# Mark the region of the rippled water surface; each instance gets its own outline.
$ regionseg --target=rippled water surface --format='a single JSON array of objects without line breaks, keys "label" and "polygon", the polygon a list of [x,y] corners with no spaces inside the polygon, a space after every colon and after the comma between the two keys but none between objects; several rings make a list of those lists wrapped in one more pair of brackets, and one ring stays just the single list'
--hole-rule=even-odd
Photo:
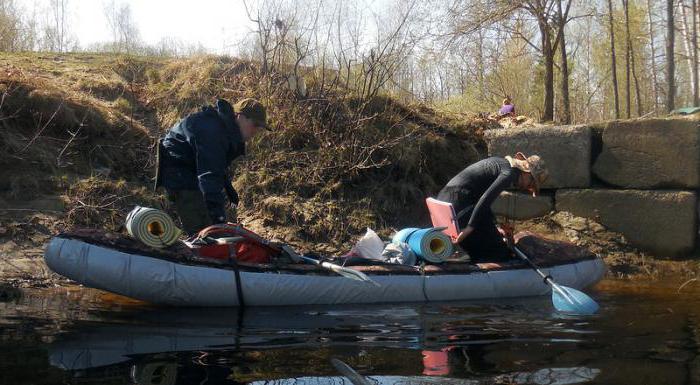
[{"label": "rippled water surface", "polygon": [[553,311],[549,298],[456,303],[325,307],[253,308],[240,312],[235,309],[194,309],[154,308],[83,288],[32,291],[13,301],[0,303],[0,384],[352,384],[352,374],[332,359],[339,360],[374,384],[700,384],[699,327],[700,317],[700,285],[693,281],[678,291],[680,284],[662,283],[647,284],[607,281],[590,293],[602,305],[600,314],[590,317],[564,316]]}]

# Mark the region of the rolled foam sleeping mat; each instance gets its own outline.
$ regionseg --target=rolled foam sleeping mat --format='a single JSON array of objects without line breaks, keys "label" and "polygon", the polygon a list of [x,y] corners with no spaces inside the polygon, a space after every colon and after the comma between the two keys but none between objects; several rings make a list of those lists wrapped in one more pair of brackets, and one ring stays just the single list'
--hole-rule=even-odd
[{"label": "rolled foam sleeping mat", "polygon": [[401,230],[395,234],[392,240],[393,243],[407,243],[412,251],[421,258],[432,263],[439,263],[444,262],[446,258],[450,256],[454,251],[451,239],[439,229],[435,228],[428,228],[424,229],[414,228],[407,228]]},{"label": "rolled foam sleeping mat", "polygon": [[181,232],[169,215],[158,209],[136,206],[127,216],[125,226],[130,236],[138,240],[148,246],[155,248],[160,248],[167,247],[176,242]]}]

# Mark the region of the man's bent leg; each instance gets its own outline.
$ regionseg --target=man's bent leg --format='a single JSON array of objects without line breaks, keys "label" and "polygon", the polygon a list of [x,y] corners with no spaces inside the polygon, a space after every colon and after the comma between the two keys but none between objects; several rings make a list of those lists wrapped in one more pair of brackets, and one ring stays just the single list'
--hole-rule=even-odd
[{"label": "man's bent leg", "polygon": [[209,216],[208,211],[201,192],[197,190],[179,190],[177,191],[168,191],[168,198],[175,208],[182,224],[183,230],[189,235],[194,235],[202,229],[211,225],[212,222]]}]

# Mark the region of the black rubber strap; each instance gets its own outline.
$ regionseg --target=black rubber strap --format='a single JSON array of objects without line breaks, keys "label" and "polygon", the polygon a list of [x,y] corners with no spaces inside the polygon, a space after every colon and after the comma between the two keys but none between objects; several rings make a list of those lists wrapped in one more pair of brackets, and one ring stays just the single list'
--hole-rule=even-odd
[{"label": "black rubber strap", "polygon": [[419,267],[419,272],[421,276],[421,287],[423,296],[425,301],[429,303],[429,299],[427,295],[426,288],[426,281],[425,266],[426,266],[425,262],[421,262],[420,266]]},{"label": "black rubber strap", "polygon": [[547,284],[548,284],[548,280],[552,280],[554,278],[550,275],[546,275],[543,279],[544,283]]},{"label": "black rubber strap", "polygon": [[229,245],[229,261],[234,271],[237,294],[239,305],[241,307],[245,307],[245,302],[243,292],[239,267],[237,263],[235,250],[232,245]]}]

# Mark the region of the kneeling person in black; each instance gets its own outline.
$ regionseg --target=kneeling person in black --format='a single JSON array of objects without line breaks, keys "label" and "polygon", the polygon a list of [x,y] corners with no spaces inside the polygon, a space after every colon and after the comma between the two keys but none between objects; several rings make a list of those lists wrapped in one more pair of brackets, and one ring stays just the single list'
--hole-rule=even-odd
[{"label": "kneeling person in black", "polygon": [[436,199],[453,204],[457,217],[460,233],[456,243],[469,254],[473,262],[502,261],[511,258],[511,252],[498,230],[496,226],[495,219],[490,207],[501,192],[510,187],[514,186],[524,191],[530,191],[535,197],[539,192],[539,188],[549,176],[544,161],[537,155],[526,157],[520,152],[513,157],[491,157],[472,164],[451,179],[439,193]]}]

